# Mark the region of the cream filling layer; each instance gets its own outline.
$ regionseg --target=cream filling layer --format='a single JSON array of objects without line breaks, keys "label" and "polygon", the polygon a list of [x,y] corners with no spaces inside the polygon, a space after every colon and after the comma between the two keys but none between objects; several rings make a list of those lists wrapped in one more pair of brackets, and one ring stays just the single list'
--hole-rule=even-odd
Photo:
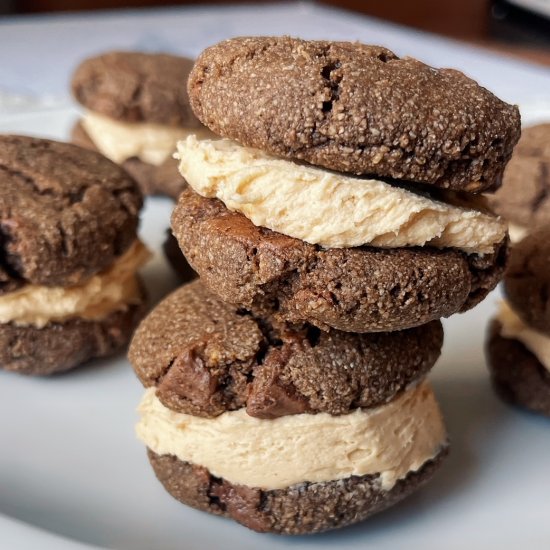
[{"label": "cream filling layer", "polygon": [[141,302],[141,291],[136,275],[137,270],[148,261],[151,255],[147,248],[137,239],[127,251],[107,269],[93,276],[82,284],[70,287],[51,287],[29,284],[16,291],[0,296],[0,323],[13,323],[17,325],[30,325],[41,328],[51,322],[66,320],[72,318],[79,318],[87,320],[101,320],[114,311],[123,309],[128,305]]},{"label": "cream filling layer", "polygon": [[192,129],[149,123],[127,123],[118,121],[88,110],[83,116],[81,122],[86,132],[100,152],[106,157],[119,164],[132,157],[137,157],[142,161],[156,166],[160,165],[165,161],[175,152],[177,141],[185,138],[191,134],[199,135],[205,138],[211,138],[215,136],[206,127]]},{"label": "cream filling layer", "polygon": [[514,339],[518,340],[533,354],[546,369],[550,371],[550,337],[531,328],[514,312],[507,301],[501,301],[500,308],[497,318],[501,325],[501,336],[505,338]]},{"label": "cream filling layer", "polygon": [[379,474],[382,488],[388,490],[411,471],[416,471],[427,461],[435,457],[446,442],[446,433],[440,410],[428,382],[423,382],[411,388],[389,403],[371,410],[359,410],[337,417],[326,413],[289,415],[270,420],[260,419],[249,416],[244,409],[227,412],[215,418],[203,418],[175,412],[165,407],[155,395],[155,388],[147,389],[139,407],[140,420],[136,428],[139,439],[154,452],[161,455],[173,455],[181,460],[205,467],[214,475],[236,484],[267,489],[279,489],[303,482],[319,482],[342,479],[355,475]]},{"label": "cream filling layer", "polygon": [[485,254],[493,251],[494,245],[502,241],[506,234],[506,224],[498,217],[473,209],[448,204],[375,179],[363,179],[276,158],[256,149],[247,148],[227,139],[212,141],[190,136],[177,145],[180,172],[196,192],[205,197],[220,199],[229,209],[243,214],[255,224],[292,237],[328,248],[342,248],[366,245],[381,247],[397,247],[430,245],[438,248],[453,247],[469,253]]}]

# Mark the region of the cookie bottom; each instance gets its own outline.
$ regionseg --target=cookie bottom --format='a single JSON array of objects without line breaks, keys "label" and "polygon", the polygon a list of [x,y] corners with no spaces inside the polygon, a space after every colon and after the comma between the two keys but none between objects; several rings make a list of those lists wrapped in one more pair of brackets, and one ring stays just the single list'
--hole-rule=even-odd
[{"label": "cookie bottom", "polygon": [[76,318],[61,322],[52,322],[42,328],[30,326],[17,326],[11,323],[0,324],[0,368],[28,375],[49,375],[71,369],[91,359],[109,356],[125,348],[145,311],[144,303],[130,306],[126,310],[116,311],[99,321],[90,321]]},{"label": "cookie bottom", "polygon": [[[172,198],[177,199],[182,190],[187,186],[185,179],[181,176],[178,170],[178,165],[175,159],[169,158],[162,164],[157,166],[146,163],[137,158],[133,157],[123,162],[122,167],[135,179],[144,195],[164,195]],[[86,132],[80,121],[77,121],[73,127],[71,133],[71,142],[79,146],[96,151],[98,150],[94,143]]]},{"label": "cookie bottom", "polygon": [[550,417],[550,373],[530,351],[519,341],[515,339],[501,337],[501,325],[499,321],[493,320],[489,328],[486,350],[489,368],[496,393],[506,402],[513,404]]},{"label": "cookie bottom", "polygon": [[409,495],[430,479],[448,453],[448,448],[444,447],[435,458],[425,463],[419,471],[410,473],[403,479],[398,481],[391,490],[385,491],[380,488],[378,475],[353,476],[345,479],[316,483],[300,483],[284,489],[266,490],[233,484],[227,481],[213,476],[206,468],[182,461],[171,455],[158,455],[148,449],[148,457],[158,479],[172,496],[183,503],[200,510],[230,518],[255,531],[294,535],[316,533],[344,527],[362,521],[368,517],[391,506]]}]

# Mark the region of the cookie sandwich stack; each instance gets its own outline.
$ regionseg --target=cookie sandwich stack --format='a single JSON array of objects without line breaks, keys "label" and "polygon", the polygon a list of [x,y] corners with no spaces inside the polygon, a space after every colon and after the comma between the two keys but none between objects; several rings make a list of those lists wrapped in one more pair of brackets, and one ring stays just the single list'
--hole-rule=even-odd
[{"label": "cookie sandwich stack", "polygon": [[505,300],[501,303],[500,312],[490,325],[487,344],[487,356],[494,388],[504,400],[544,415],[550,416],[550,297],[548,291],[550,283],[550,227],[546,226],[537,230],[515,244],[510,254],[510,262],[504,281]]},{"label": "cookie sandwich stack", "polygon": [[72,89],[74,97],[86,110],[73,129],[72,141],[81,146],[97,150],[115,162],[121,164],[138,182],[145,195],[160,194],[177,198],[186,183],[178,172],[176,163],[172,157],[176,142],[192,133],[207,136],[211,135],[192,113],[185,88],[181,83],[185,81],[193,64],[192,60],[174,55],[122,51],[107,53],[87,59],[78,66],[72,78]]},{"label": "cookie sandwich stack", "polygon": [[519,113],[457,71],[433,69],[413,59],[400,59],[385,48],[338,42],[314,42],[282,38],[236,38],[205,49],[195,64],[187,85],[194,114],[222,139],[211,141],[191,136],[177,145],[181,172],[191,186],[182,193],[172,216],[172,230],[200,280],[181,288],[160,304],[140,326],[131,344],[130,359],[147,390],[140,407],[139,436],[146,445],[156,475],[174,497],[196,508],[230,517],[257,531],[293,534],[320,532],[357,522],[403,498],[429,478],[447,453],[447,438],[438,406],[425,377],[439,355],[443,336],[439,318],[472,308],[496,285],[502,274],[507,241],[505,224],[481,207],[473,194],[496,187],[519,134]]},{"label": "cookie sandwich stack", "polygon": [[0,135],[0,368],[26,374],[45,375],[70,369],[92,358],[110,355],[124,348],[144,312],[144,292],[136,271],[148,260],[149,254],[136,235],[142,198],[136,183],[124,170],[99,154],[73,145],[29,137]]}]

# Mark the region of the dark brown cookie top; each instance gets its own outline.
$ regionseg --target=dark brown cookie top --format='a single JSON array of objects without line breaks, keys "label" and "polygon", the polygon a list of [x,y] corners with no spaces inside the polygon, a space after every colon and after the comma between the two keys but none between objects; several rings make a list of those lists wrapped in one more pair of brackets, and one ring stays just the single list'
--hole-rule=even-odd
[{"label": "dark brown cookie top", "polygon": [[486,349],[488,364],[495,390],[505,401],[550,417],[550,373],[528,349],[520,341],[510,338],[506,338],[501,335],[501,324],[494,319],[489,327]]},{"label": "dark brown cookie top", "polygon": [[504,281],[504,287],[505,293],[512,307],[529,326],[550,335],[550,226],[537,230],[512,247],[510,254],[509,263]]},{"label": "dark brown cookie top", "polygon": [[0,135],[0,294],[13,290],[27,282],[51,286],[66,286],[78,283],[111,264],[135,239],[142,198],[135,182],[124,170],[101,155],[74,145],[29,137]]},{"label": "dark brown cookie top", "polygon": [[502,186],[490,199],[492,206],[496,212],[515,224],[530,228],[550,223],[550,124],[544,124],[524,129],[521,138],[505,171]]},{"label": "dark brown cookie top", "polygon": [[208,48],[199,56],[189,77],[188,90],[193,111],[203,123],[218,134],[286,158],[299,159],[334,170],[359,174],[369,174],[432,184],[440,187],[475,192],[499,187],[505,165],[520,134],[520,116],[517,107],[506,104],[460,72],[450,69],[435,69],[411,58],[401,59],[385,48],[347,42],[307,41],[285,37],[233,38]]},{"label": "dark brown cookie top", "polygon": [[506,250],[505,243],[493,255],[469,256],[454,249],[412,248],[385,249],[370,247],[324,250],[299,240],[253,225],[245,216],[229,211],[219,200],[203,198],[188,188],[181,195],[172,216],[172,229],[188,261],[208,287],[225,301],[250,309],[274,315],[280,319],[292,322],[308,322],[324,329],[329,327],[352,332],[393,331],[420,325],[473,307],[497,284],[503,273]]},{"label": "dark brown cookie top", "polygon": [[312,326],[293,327],[275,322],[269,318],[256,316],[219,300],[196,281],[180,288],[158,305],[140,325],[131,343],[129,357],[138,376],[146,387],[156,386],[159,399],[170,409],[198,416],[217,416],[225,411],[246,407],[248,414],[262,419],[306,412],[327,412],[331,414],[344,414],[355,408],[376,406],[389,400],[398,392],[427,373],[439,356],[443,338],[442,328],[439,321],[401,332],[362,335],[337,331],[323,332]]},{"label": "dark brown cookie top", "polygon": [[200,126],[190,107],[185,84],[190,70],[193,64],[192,60],[174,55],[133,52],[122,52],[114,51],[84,60],[75,70],[72,80],[72,92],[77,101],[86,108],[117,120],[128,122],[148,122],[176,126],[193,127]]}]

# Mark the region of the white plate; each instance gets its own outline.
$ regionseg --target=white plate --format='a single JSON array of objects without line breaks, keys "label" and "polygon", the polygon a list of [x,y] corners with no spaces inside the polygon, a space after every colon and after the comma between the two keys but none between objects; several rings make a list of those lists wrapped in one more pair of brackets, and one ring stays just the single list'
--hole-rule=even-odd
[{"label": "white plate", "polygon": [[[154,549],[194,550],[236,548],[243,550],[297,548],[381,549],[484,548],[515,549],[521,546],[532,549],[550,548],[550,422],[504,405],[492,394],[483,358],[483,343],[487,320],[495,312],[496,292],[472,312],[445,321],[446,339],[443,355],[432,376],[452,438],[452,454],[433,481],[424,489],[396,507],[360,525],[329,534],[292,538],[256,534],[230,521],[195,511],[174,501],[157,482],[147,462],[143,446],[134,438],[135,408],[143,391],[125,358],[96,362],[62,376],[40,379],[0,372],[0,549],[73,550],[92,547],[139,550]],[[172,205],[164,199],[147,199],[141,230],[143,239],[157,254],[144,273],[150,292],[158,298],[172,288],[175,280],[160,252]],[[30,115],[6,116],[0,122],[0,130],[64,138],[77,113],[73,108],[40,111]],[[525,109],[527,121],[550,120],[550,110],[534,106]]]}]

